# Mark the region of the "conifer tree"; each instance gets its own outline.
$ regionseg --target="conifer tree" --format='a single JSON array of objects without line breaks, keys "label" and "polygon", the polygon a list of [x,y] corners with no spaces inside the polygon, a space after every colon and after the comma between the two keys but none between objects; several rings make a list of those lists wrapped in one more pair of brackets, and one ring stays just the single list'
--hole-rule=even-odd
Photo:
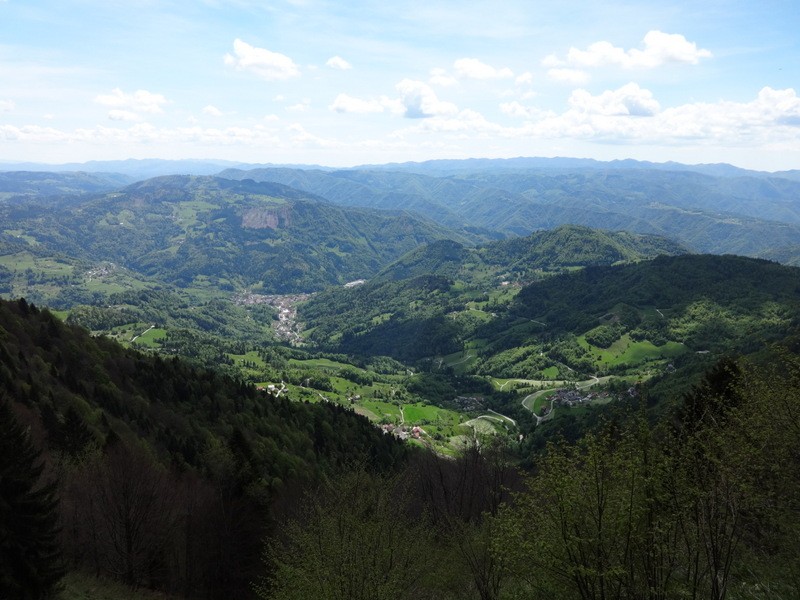
[{"label": "conifer tree", "polygon": [[36,599],[48,597],[52,593],[63,574],[57,537],[57,502],[54,483],[43,484],[40,480],[43,469],[39,451],[33,445],[26,430],[21,426],[13,414],[9,402],[4,396],[0,396],[0,598]]}]

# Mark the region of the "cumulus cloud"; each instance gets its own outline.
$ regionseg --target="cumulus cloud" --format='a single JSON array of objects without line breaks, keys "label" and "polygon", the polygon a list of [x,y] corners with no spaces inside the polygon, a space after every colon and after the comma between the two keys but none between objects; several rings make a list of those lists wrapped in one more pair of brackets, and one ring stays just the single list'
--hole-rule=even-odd
[{"label": "cumulus cloud", "polygon": [[402,114],[405,112],[405,106],[398,100],[393,100],[383,96],[379,98],[362,99],[342,93],[336,97],[333,103],[329,106],[330,110],[340,113],[352,113],[356,114],[381,113],[388,109],[391,113]]},{"label": "cumulus cloud", "polygon": [[246,71],[251,72],[266,80],[286,80],[300,75],[300,70],[291,58],[285,55],[270,51],[266,49],[253,46],[237,38],[233,44],[233,54],[228,53],[224,57],[225,64],[234,68],[238,71]]},{"label": "cumulus cloud", "polygon": [[581,89],[573,91],[569,99],[570,106],[585,113],[610,116],[652,116],[660,111],[660,106],[649,90],[643,89],[634,83],[629,83],[616,90],[608,90],[597,96],[592,96],[588,91]]},{"label": "cumulus cloud", "polygon": [[[505,139],[578,140],[599,143],[657,145],[693,148],[714,146],[727,149],[740,148],[752,153],[785,148],[795,152],[800,145],[800,98],[794,89],[764,88],[748,102],[699,102],[665,107],[647,90],[634,83],[593,95],[583,90],[575,90],[562,112],[545,111],[515,101],[500,105],[502,113],[521,121],[513,126],[500,125],[471,110],[462,110],[431,95],[420,82],[406,81],[398,84],[399,100],[393,102],[407,114],[410,107],[428,118],[415,120],[386,139],[374,140],[375,147],[389,147],[395,141],[416,148],[429,144],[452,145],[453,151],[463,147],[463,140],[477,140],[486,147]],[[342,142],[318,137],[296,124],[286,129],[266,121],[244,127],[206,128],[197,126],[161,127],[146,123],[117,123],[83,129],[61,130],[53,127],[0,125],[0,140],[50,148],[59,143],[76,149],[81,144],[136,151],[151,148],[156,144],[181,145],[193,149],[203,144],[210,148],[242,146],[251,148],[344,147]],[[348,145],[366,144],[363,140]],[[373,102],[384,103],[384,97]]]},{"label": "cumulus cloud", "polygon": [[10,112],[14,110],[16,106],[12,100],[0,100],[0,112]]},{"label": "cumulus cloud", "polygon": [[352,65],[347,61],[341,57],[337,55],[332,57],[326,61],[325,65],[333,69],[342,70],[347,70],[352,69]]},{"label": "cumulus cloud", "polygon": [[540,109],[533,107],[528,107],[523,105],[517,101],[512,101],[512,102],[500,104],[500,110],[508,116],[516,118],[528,119],[529,120],[542,118],[548,114]]},{"label": "cumulus cloud", "polygon": [[552,68],[548,70],[547,74],[550,79],[557,82],[573,85],[581,85],[586,84],[589,80],[589,74],[585,71],[579,69],[565,68]]},{"label": "cumulus cloud", "polygon": [[797,147],[800,140],[800,99],[794,89],[777,90],[767,87],[762,89],[754,100],[747,102],[692,103],[663,108],[650,91],[632,83],[594,96],[583,90],[577,90],[571,95],[567,109],[560,113],[542,110],[516,102],[502,103],[499,108],[504,114],[524,121],[519,126],[505,127],[488,121],[481,114],[466,110],[427,119],[414,126],[395,132],[394,137],[407,137],[411,134],[451,133],[454,139],[471,138],[479,139],[502,138],[570,139],[604,143],[711,146],[754,148]]},{"label": "cumulus cloud", "polygon": [[309,110],[311,106],[311,102],[310,99],[303,99],[302,101],[287,107],[286,110],[292,112],[305,112]]},{"label": "cumulus cloud", "polygon": [[533,77],[532,73],[528,72],[524,72],[515,78],[515,85],[529,85],[533,83]]},{"label": "cumulus cloud", "polygon": [[[599,141],[668,144],[715,144],[756,146],[791,141],[800,142],[800,101],[794,89],[777,90],[764,87],[753,101],[743,103],[726,101],[711,103],[693,103],[660,109],[658,103],[647,90],[641,89],[635,84],[629,84],[617,90],[607,91],[594,97],[579,89],[570,97],[570,108],[562,114],[553,114],[527,124],[520,130],[520,134],[551,138],[566,137]],[[649,118],[635,118],[644,114]]]},{"label": "cumulus cloud", "polygon": [[510,78],[514,76],[513,72],[508,68],[497,69],[475,58],[462,58],[454,61],[454,68],[458,76],[464,78],[483,80]]},{"label": "cumulus cloud", "polygon": [[293,123],[286,129],[289,131],[293,144],[299,146],[308,146],[324,148],[334,147],[336,143],[335,141],[323,138],[309,132],[299,123]]},{"label": "cumulus cloud", "polygon": [[441,115],[423,120],[419,124],[393,132],[392,137],[402,139],[414,134],[443,134],[452,136],[459,139],[467,139],[473,136],[484,138],[493,137],[508,137],[507,128],[487,120],[482,114],[470,109],[465,109],[451,114]]},{"label": "cumulus cloud", "polygon": [[403,115],[408,118],[423,118],[446,115],[453,115],[459,111],[455,104],[439,100],[435,92],[425,82],[404,79],[395,86],[401,96],[400,100],[405,110]]},{"label": "cumulus cloud", "polygon": [[119,109],[114,109],[108,112],[108,119],[116,121],[138,121],[142,118],[136,113],[130,111]]},{"label": "cumulus cloud", "polygon": [[162,106],[168,102],[166,98],[161,94],[157,94],[144,90],[138,90],[131,94],[123,92],[120,88],[115,88],[108,94],[102,94],[95,97],[94,101],[99,104],[111,107],[116,110],[111,111],[118,114],[125,112],[133,114],[141,113],[158,114],[163,112]]},{"label": "cumulus cloud", "polygon": [[213,117],[219,117],[223,116],[223,112],[218,108],[212,105],[207,105],[202,109],[202,113]]},{"label": "cumulus cloud", "polygon": [[569,50],[565,62],[552,54],[543,60],[544,66],[553,68],[566,65],[588,68],[594,67],[615,66],[627,69],[644,68],[642,69],[655,68],[670,63],[697,64],[702,58],[709,58],[713,55],[709,50],[698,48],[696,42],[690,42],[682,34],[670,34],[651,29],[644,37],[641,49],[637,48],[627,50],[615,46],[607,41],[599,41],[590,45],[587,49],[583,50],[573,47]]},{"label": "cumulus cloud", "polygon": [[429,81],[431,84],[445,87],[454,85],[458,82],[456,78],[450,74],[445,69],[439,68],[433,68],[430,72],[430,76]]}]

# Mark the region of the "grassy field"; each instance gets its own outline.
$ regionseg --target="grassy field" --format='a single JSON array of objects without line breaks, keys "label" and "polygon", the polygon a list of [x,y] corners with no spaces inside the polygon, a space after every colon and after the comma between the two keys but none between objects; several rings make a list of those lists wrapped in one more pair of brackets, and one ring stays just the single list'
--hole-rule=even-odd
[{"label": "grassy field", "polygon": [[267,365],[256,351],[251,351],[245,354],[228,354],[228,357],[232,359],[234,363],[238,365],[244,362],[252,363],[259,367],[263,367]]},{"label": "grassy field", "polygon": [[[505,378],[490,378],[491,383],[495,389],[503,391],[510,391],[526,389],[533,389],[545,387],[556,387],[565,385],[566,381],[562,380],[550,379],[537,380],[529,379]],[[546,371],[554,370],[557,376],[557,367],[550,367]]]},{"label": "grassy field", "polygon": [[471,348],[463,351],[444,356],[442,358],[442,364],[453,369],[456,374],[463,374],[469,366],[473,364],[477,359],[477,352]]},{"label": "grassy field", "polygon": [[632,340],[629,334],[625,334],[606,349],[596,347],[588,343],[584,336],[579,336],[577,340],[579,345],[589,351],[600,369],[625,364],[636,366],[650,360],[676,357],[686,352],[687,348],[682,344],[674,342],[668,342],[661,346],[657,346],[646,340],[637,342]]},{"label": "grassy field", "polygon": [[539,396],[534,400],[532,408],[534,413],[538,414],[542,407],[550,404],[550,397],[554,394],[556,390],[554,389],[545,392]]},{"label": "grassy field", "polygon": [[391,422],[398,423],[400,422],[400,412],[399,407],[395,404],[390,403],[375,399],[363,399],[357,404],[366,409],[375,415],[378,420],[386,419]]},{"label": "grassy field", "polygon": [[416,425],[435,424],[443,426],[451,426],[459,424],[461,419],[461,414],[454,411],[427,404],[420,403],[404,405],[405,420],[407,424]]},{"label": "grassy field", "polygon": [[23,272],[29,269],[35,274],[40,274],[57,277],[73,274],[74,269],[73,265],[48,258],[42,258],[36,257],[28,252],[20,252],[15,254],[0,256],[0,264],[12,271]]},{"label": "grassy field", "polygon": [[346,367],[353,368],[351,365],[323,358],[316,359],[308,359],[304,360],[296,359],[291,359],[287,362],[291,365],[303,368],[316,369],[341,369]]},{"label": "grassy field", "polygon": [[166,338],[168,332],[164,329],[156,328],[152,328],[137,337],[135,341],[138,344],[151,348],[156,348],[160,347],[159,340]]}]

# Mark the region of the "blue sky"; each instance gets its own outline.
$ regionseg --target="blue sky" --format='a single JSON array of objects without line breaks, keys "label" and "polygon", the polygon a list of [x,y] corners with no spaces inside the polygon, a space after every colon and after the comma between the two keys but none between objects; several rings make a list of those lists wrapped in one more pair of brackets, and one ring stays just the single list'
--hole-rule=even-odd
[{"label": "blue sky", "polygon": [[607,160],[621,158],[692,163],[724,162],[768,171],[800,168],[800,3],[792,1],[592,2],[574,0],[337,2],[306,0],[252,2],[248,0],[166,1],[130,0],[0,0],[0,161],[64,162],[133,158],[211,158],[260,163],[300,163],[336,166],[443,158],[535,156],[576,156]]}]

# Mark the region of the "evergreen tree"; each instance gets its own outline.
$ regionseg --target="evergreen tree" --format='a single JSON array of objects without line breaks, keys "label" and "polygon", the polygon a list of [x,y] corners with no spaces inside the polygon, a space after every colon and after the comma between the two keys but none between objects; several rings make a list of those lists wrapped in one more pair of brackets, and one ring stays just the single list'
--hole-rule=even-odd
[{"label": "evergreen tree", "polygon": [[40,453],[33,445],[27,432],[14,417],[9,402],[4,396],[0,396],[0,598],[39,599],[50,595],[63,574],[57,537],[57,502],[54,483],[44,484],[40,482],[43,466],[40,460]]}]

